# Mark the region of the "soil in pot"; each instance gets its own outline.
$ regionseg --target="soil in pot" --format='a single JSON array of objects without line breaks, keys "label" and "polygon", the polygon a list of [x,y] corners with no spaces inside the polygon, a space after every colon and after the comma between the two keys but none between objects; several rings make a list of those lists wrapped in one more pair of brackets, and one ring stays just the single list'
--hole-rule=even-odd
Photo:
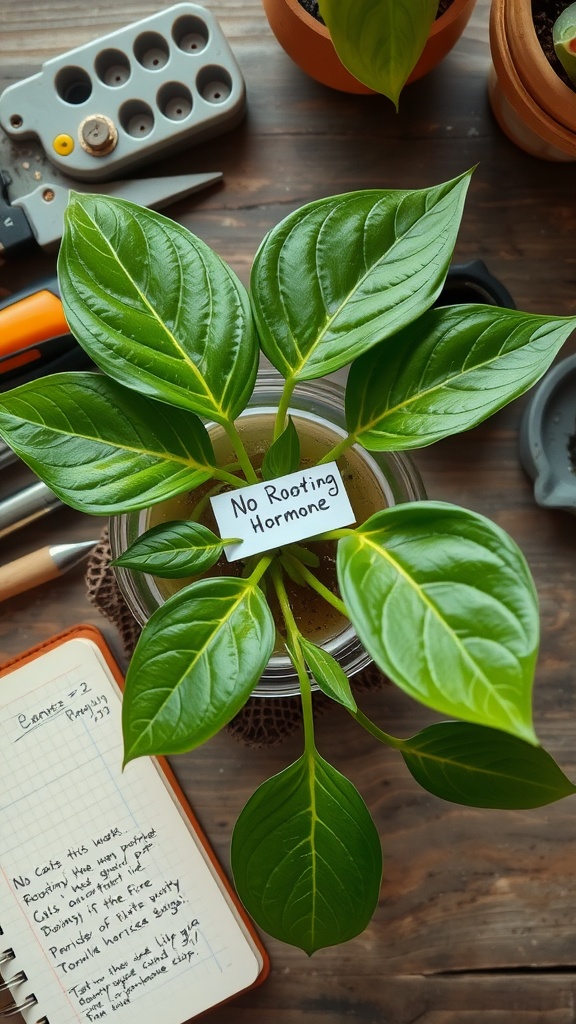
[{"label": "soil in pot", "polygon": [[532,0],[532,13],[535,31],[543,53],[554,71],[558,76],[571,90],[576,91],[573,84],[556,55],[553,42],[553,26],[558,17],[572,0]]},{"label": "soil in pot", "polygon": [[[323,24],[325,24],[320,14],[318,0],[299,0],[300,6],[310,14],[310,15]],[[452,4],[453,0],[440,0],[436,17],[437,20]]]},{"label": "soil in pot", "polygon": [[[337,462],[358,524],[363,522],[372,514],[390,504],[376,468],[370,469],[371,455],[351,447]],[[347,626],[347,620],[311,588],[300,586],[292,580],[286,579],[286,587],[299,629],[311,641],[320,644],[339,633]],[[179,519],[196,519],[217,534],[218,529],[211,507],[206,497],[212,485],[208,483],[191,492],[185,493],[150,509],[148,526]],[[301,443],[301,469],[315,465],[343,436],[325,425],[292,415]],[[268,447],[274,424],[274,414],[262,413],[241,418],[237,425],[253,465],[258,468]],[[313,571],[322,584],[334,594],[338,594],[336,566],[336,542],[310,543],[303,541],[308,550],[317,555],[321,563]],[[219,427],[210,431],[219,464],[233,463],[235,457],[227,439]],[[242,559],[230,563],[224,555],[205,575],[242,576],[246,567]],[[157,578],[156,583],[159,591],[165,599],[193,579],[167,580]],[[283,631],[283,621],[273,592],[266,594],[277,625]]]}]

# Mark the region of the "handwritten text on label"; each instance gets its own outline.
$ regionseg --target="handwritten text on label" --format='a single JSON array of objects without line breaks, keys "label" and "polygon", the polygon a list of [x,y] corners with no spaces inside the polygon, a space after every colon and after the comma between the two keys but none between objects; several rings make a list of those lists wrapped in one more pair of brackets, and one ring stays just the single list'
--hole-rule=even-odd
[{"label": "handwritten text on label", "polygon": [[336,462],[316,466],[274,479],[212,497],[211,502],[221,536],[239,538],[239,543],[230,544],[225,549],[226,557],[231,561],[299,541],[330,530],[350,525],[356,520]]}]

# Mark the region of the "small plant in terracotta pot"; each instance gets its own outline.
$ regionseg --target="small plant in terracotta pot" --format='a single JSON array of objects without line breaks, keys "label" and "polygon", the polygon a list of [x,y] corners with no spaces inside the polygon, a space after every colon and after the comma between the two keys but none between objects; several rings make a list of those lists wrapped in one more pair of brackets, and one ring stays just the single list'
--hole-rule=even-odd
[{"label": "small plant in terracotta pot", "polygon": [[493,64],[489,84],[489,97],[493,112],[501,128],[515,144],[534,156],[555,161],[572,161],[576,159],[576,90],[555,52],[554,41],[554,24],[559,25],[560,32],[569,6],[568,0],[546,3],[541,0],[492,0],[490,14],[490,44]]},{"label": "small plant in terracotta pot", "polygon": [[[382,863],[379,833],[357,789],[316,750],[311,698],[312,680],[377,741],[396,749],[417,781],[436,796],[477,807],[530,808],[560,799],[576,790],[538,741],[532,721],[531,694],[539,636],[536,590],[525,561],[513,538],[481,515],[441,501],[415,500],[380,509],[364,521],[321,528],[338,495],[346,497],[341,461],[348,452],[408,452],[474,426],[539,380],[574,327],[574,319],[534,315],[488,305],[433,307],[448,272],[469,180],[469,174],[421,191],[369,190],[320,199],[290,214],[266,236],[253,262],[249,293],[219,256],[181,226],[124,200],[72,195],[57,269],[69,326],[101,371],[60,374],[20,386],[0,398],[0,433],[26,463],[73,508],[106,516],[145,508],[208,485],[209,492],[196,503],[225,501],[235,529],[216,534],[193,518],[161,525],[142,537],[119,559],[131,569],[184,579],[201,574],[164,602],[146,623],[128,669],[123,708],[125,761],[147,754],[178,754],[208,741],[246,702],[278,643],[282,644],[299,678],[304,736],[302,756],[259,788],[238,816],[230,855],[238,894],[263,930],[308,952],[350,939],[367,927],[379,897]],[[366,718],[339,662],[299,627],[298,608],[312,593],[350,622],[366,651],[393,683],[433,712],[433,723],[413,738],[398,737]],[[345,431],[316,464],[304,463],[292,400],[297,388],[349,365],[345,402]],[[270,426],[254,459],[240,431],[263,351],[283,381]],[[319,546],[328,544],[337,561],[337,586],[321,583]],[[207,423],[216,423],[230,445],[230,455],[218,460]],[[224,547],[241,570],[220,572]],[[260,540],[244,558],[239,536]],[[305,533],[288,536],[295,517]]]},{"label": "small plant in terracotta pot", "polygon": [[320,21],[298,0],[263,0],[264,9],[271,27],[279,42],[295,62],[312,77],[331,87],[354,93],[378,92],[389,97],[397,108],[403,85],[424,76],[444,58],[463,32],[475,5],[475,0],[411,0],[319,0]]}]

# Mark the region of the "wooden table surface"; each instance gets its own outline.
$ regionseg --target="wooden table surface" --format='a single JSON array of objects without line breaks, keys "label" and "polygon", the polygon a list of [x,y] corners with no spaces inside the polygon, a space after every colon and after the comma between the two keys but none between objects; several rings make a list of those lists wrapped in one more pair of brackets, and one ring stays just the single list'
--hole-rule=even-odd
[{"label": "wooden table surface", "polygon": [[[273,969],[266,984],[211,1014],[212,1024],[346,1024],[476,1024],[567,1024],[576,1020],[576,804],[573,798],[541,810],[511,813],[469,809],[436,800],[417,787],[394,752],[378,746],[337,707],[319,719],[317,740],[321,753],[356,782],[375,817],[383,842],[385,874],[379,907],[366,933],[345,945],[324,950],[312,957],[267,938]],[[458,263],[480,258],[509,289],[518,307],[533,312],[576,315],[576,165],[541,162],[523,154],[502,135],[487,106],[489,0],[480,0],[464,36],[439,69],[404,91],[399,116],[382,97],[353,97],[328,90],[305,77],[281,50],[268,28],[259,0],[206,0],[227,34],[247,82],[248,115],[234,131],[153,168],[161,173],[221,169],[224,183],[170,208],[170,213],[212,245],[247,283],[252,258],[266,230],[292,209],[321,196],[364,187],[421,187],[445,180],[476,164],[456,252]],[[539,590],[543,633],[535,696],[536,724],[541,740],[572,778],[576,778],[576,539],[574,516],[539,508],[518,457],[518,433],[525,397],[475,430],[416,454],[429,497],[456,502],[491,516],[518,541],[530,564]],[[95,6],[73,0],[0,0],[0,88],[35,72],[45,60],[169,6],[165,0],[100,0]],[[195,753],[174,758],[172,764],[225,866],[234,817],[257,784],[300,754],[300,733],[279,746],[253,751],[224,733]],[[124,656],[116,629],[88,602],[81,567],[0,606],[0,660],[81,620],[100,626],[120,660]],[[98,537],[104,522],[65,509],[0,540],[0,561],[5,562],[42,545]],[[364,708],[382,727],[405,737],[428,722],[426,712],[390,687],[364,697]],[[54,257],[38,254],[0,266],[0,293],[10,292],[54,269]],[[5,469],[0,479],[0,498],[31,480],[27,469]],[[564,356],[575,350],[574,337],[564,348]]]}]

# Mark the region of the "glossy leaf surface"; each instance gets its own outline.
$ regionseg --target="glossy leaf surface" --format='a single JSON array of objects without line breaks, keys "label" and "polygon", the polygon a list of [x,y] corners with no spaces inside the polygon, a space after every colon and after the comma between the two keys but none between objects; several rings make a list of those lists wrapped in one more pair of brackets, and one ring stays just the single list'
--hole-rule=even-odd
[{"label": "glossy leaf surface", "polygon": [[266,451],[261,467],[262,479],[269,480],[294,472],[300,467],[300,439],[291,417],[289,417],[286,428]]},{"label": "glossy leaf surface", "polygon": [[423,501],[392,507],[371,517],[365,524],[339,542],[337,560],[340,589],[351,620],[361,640],[377,664],[399,687],[429,707],[457,718],[507,731],[533,743],[537,741],[532,726],[531,693],[539,636],[538,606],[534,585],[522,553],[508,534],[482,516],[447,504]]},{"label": "glossy leaf surface", "polygon": [[286,379],[300,380],[313,379],[335,371],[421,315],[431,305],[443,286],[455,243],[470,173],[433,188],[410,191],[366,190],[314,201],[288,216],[266,236],[256,256],[251,274],[251,296],[262,347],[267,357]]},{"label": "glossy leaf surface", "polygon": [[66,213],[64,234],[58,261],[59,282],[65,313],[71,329],[96,364],[118,381],[150,396],[221,422],[235,417],[243,410],[252,391],[257,365],[258,349],[247,292],[229,267],[202,241],[174,221],[126,201],[105,196],[72,194]]},{"label": "glossy leaf surface", "polygon": [[36,474],[66,503],[79,510],[93,514],[107,514],[143,508],[197,486],[213,475],[214,455],[207,431],[196,415],[164,405],[137,394],[101,374],[84,372],[59,374],[35,380],[0,396],[0,434]]},{"label": "glossy leaf surface", "polygon": [[318,949],[349,940],[366,927],[377,905],[381,880],[382,862],[379,836],[365,804],[352,784],[314,752],[306,755],[259,787],[242,810],[233,832],[231,857],[235,883],[241,900],[260,927],[275,937],[301,948],[310,955]]},{"label": "glossy leaf surface", "polygon": [[401,90],[415,66],[426,42],[438,8],[438,0],[332,0],[320,0],[320,10],[339,58],[349,71],[366,86],[389,97],[397,108]]},{"label": "glossy leaf surface", "polygon": [[340,665],[329,653],[301,636],[299,642],[307,665],[321,690],[331,698],[354,712],[357,706],[347,677]]},{"label": "glossy leaf surface", "polygon": [[179,591],[153,614],[143,630],[128,669],[123,704],[123,728],[126,762],[144,754],[170,754],[190,750],[200,745],[226,725],[245,703],[268,661],[274,647],[275,629],[271,613],[260,589],[248,580],[221,576],[217,579],[202,579]]},{"label": "glossy leaf surface", "polygon": [[186,520],[161,524],[148,530],[133,543],[112,564],[144,572],[164,578],[176,579],[203,572],[215,564],[222,553],[225,542],[200,523]]},{"label": "glossy leaf surface", "polygon": [[546,805],[576,793],[576,788],[564,774],[549,754],[542,748],[500,731],[463,722],[448,722],[433,725],[401,744],[400,750],[411,773],[423,788],[444,799],[470,806],[508,809],[537,807]]},{"label": "glossy leaf surface", "polygon": [[480,305],[462,305],[431,310],[392,338],[361,356],[351,367],[346,389],[346,417],[348,429],[369,450],[403,450],[417,448],[475,426],[531,387],[547,370],[561,347],[576,327],[576,317],[549,317]]}]

